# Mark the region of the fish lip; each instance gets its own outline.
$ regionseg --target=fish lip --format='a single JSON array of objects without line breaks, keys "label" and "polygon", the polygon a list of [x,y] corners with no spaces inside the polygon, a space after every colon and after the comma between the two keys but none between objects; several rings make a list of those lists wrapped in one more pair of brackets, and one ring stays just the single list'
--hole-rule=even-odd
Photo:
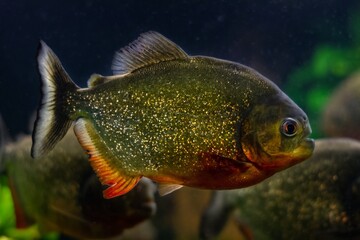
[{"label": "fish lip", "polygon": [[299,148],[303,147],[304,148],[309,148],[307,149],[313,151],[315,147],[315,140],[312,138],[305,138],[300,144]]}]

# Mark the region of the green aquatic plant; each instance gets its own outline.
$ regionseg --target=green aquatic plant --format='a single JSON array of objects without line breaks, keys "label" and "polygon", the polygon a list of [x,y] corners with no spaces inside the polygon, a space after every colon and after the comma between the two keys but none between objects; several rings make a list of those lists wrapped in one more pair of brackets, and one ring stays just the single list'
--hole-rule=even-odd
[{"label": "green aquatic plant", "polygon": [[7,178],[4,176],[0,176],[0,228],[0,237],[5,237],[7,230],[10,229],[15,228],[15,223],[14,208],[13,204],[10,190],[8,187],[7,182]]},{"label": "green aquatic plant", "polygon": [[10,189],[8,185],[8,180],[6,176],[0,176],[0,240],[11,240],[15,239],[20,240],[36,239],[49,240],[58,240],[58,233],[49,233],[43,236],[39,231],[37,226],[33,225],[27,228],[23,229],[17,229],[16,224],[14,206],[12,198]]},{"label": "green aquatic plant", "polygon": [[326,43],[321,43],[318,45],[309,61],[299,68],[294,71],[289,75],[287,84],[285,86],[285,92],[306,111],[310,119],[313,130],[313,137],[322,137],[320,122],[320,118],[324,107],[336,86],[354,72],[360,68],[360,19],[359,14],[354,14],[350,17],[349,32],[349,37],[351,41],[340,46]]}]

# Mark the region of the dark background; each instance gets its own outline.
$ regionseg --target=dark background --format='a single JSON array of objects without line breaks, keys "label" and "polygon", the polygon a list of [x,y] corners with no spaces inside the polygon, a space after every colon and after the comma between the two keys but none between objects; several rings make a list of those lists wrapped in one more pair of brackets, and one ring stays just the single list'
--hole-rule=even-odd
[{"label": "dark background", "polygon": [[285,83],[289,73],[304,63],[312,54],[315,47],[321,42],[340,46],[350,41],[352,37],[349,33],[348,24],[349,16],[359,5],[356,0],[312,0],[294,1],[284,0],[262,1],[247,0],[219,1],[174,0],[162,1],[141,0],[115,1],[33,1],[1,0],[0,6],[0,111],[11,135],[29,131],[29,118],[36,108],[40,97],[40,84],[36,67],[36,53],[39,40],[44,40],[57,54],[70,75],[77,84],[84,87],[88,78],[92,73],[111,74],[110,67],[114,52],[136,38],[140,33],[152,30],[158,31],[178,44],[191,55],[207,55],[239,62],[251,66],[281,86]]}]

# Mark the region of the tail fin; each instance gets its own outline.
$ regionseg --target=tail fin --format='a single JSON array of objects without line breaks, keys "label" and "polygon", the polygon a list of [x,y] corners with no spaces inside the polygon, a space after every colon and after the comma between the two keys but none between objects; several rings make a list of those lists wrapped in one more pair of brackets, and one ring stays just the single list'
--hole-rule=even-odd
[{"label": "tail fin", "polygon": [[37,113],[37,118],[34,125],[34,129],[32,137],[33,141],[31,152],[32,157],[36,158],[41,156],[52,150],[56,143],[62,139],[70,127],[72,122],[68,108],[65,107],[66,96],[68,96],[70,92],[75,92],[78,88],[73,82],[61,64],[58,58],[50,48],[45,43],[41,41],[37,56],[38,64],[38,69],[41,77],[42,87],[41,86],[42,96],[41,103]]}]

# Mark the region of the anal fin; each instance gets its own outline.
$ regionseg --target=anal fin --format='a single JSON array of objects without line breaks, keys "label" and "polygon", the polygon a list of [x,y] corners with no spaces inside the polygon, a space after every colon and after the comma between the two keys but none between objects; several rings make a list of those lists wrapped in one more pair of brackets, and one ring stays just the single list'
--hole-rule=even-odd
[{"label": "anal fin", "polygon": [[105,190],[103,192],[105,198],[111,198],[125,194],[135,187],[136,183],[137,184],[141,177],[130,177],[126,178],[122,177],[118,177],[118,181],[117,182],[113,184]]},{"label": "anal fin", "polygon": [[177,190],[183,187],[182,185],[174,184],[159,184],[158,191],[160,195],[161,196],[162,196],[172,193],[172,192]]},{"label": "anal fin", "polygon": [[75,133],[80,143],[89,155],[89,159],[90,163],[100,180],[103,185],[107,185],[109,187],[103,191],[103,196],[108,199],[125,194],[135,187],[135,186],[141,178],[141,176],[128,176],[121,172],[121,170],[117,169],[113,166],[112,167],[111,161],[114,157],[111,153],[108,148],[97,133],[90,121],[81,118],[76,121],[74,129]]}]

